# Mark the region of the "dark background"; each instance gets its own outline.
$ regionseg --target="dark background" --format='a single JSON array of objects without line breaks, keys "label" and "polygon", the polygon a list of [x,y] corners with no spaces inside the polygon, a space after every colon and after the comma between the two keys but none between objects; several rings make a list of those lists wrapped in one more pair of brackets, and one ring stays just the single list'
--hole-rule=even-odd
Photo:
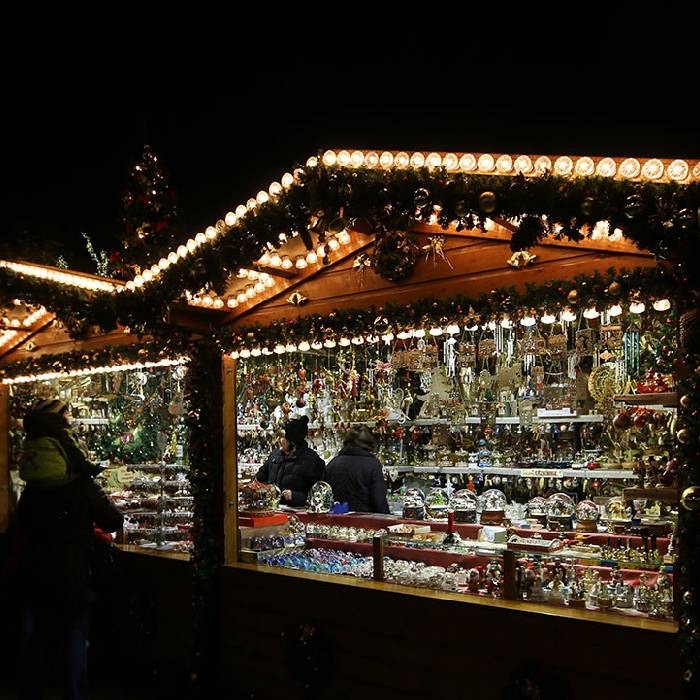
[{"label": "dark background", "polygon": [[166,72],[161,64],[147,80],[133,81],[131,74],[88,72],[89,60],[79,66],[27,68],[13,75],[6,94],[4,169],[6,174],[3,237],[56,239],[66,244],[69,264],[91,270],[80,232],[90,233],[98,248],[117,249],[122,231],[120,195],[126,183],[130,161],[138,156],[143,143],[149,143],[169,171],[176,194],[182,230],[188,236],[210,224],[321,148],[356,148],[563,154],[601,156],[700,157],[700,141],[689,109],[652,109],[662,97],[631,100],[625,83],[588,96],[538,89],[526,81],[470,96],[470,90],[447,93],[437,88],[434,94],[405,82],[371,86],[337,76],[322,80],[323,90],[317,87],[313,73],[301,74],[286,82],[282,75],[261,86],[241,65],[219,81],[177,81],[178,71]]}]

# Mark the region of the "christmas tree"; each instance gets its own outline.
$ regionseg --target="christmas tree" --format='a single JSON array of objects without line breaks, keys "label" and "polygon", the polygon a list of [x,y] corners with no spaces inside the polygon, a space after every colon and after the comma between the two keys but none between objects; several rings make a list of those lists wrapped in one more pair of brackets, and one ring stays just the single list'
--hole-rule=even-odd
[{"label": "christmas tree", "polygon": [[140,159],[132,165],[127,186],[122,198],[125,233],[122,250],[112,254],[110,261],[123,277],[129,277],[144,268],[158,262],[161,257],[176,246],[178,237],[173,227],[176,216],[175,195],[169,181],[168,173],[148,145],[144,145]]}]

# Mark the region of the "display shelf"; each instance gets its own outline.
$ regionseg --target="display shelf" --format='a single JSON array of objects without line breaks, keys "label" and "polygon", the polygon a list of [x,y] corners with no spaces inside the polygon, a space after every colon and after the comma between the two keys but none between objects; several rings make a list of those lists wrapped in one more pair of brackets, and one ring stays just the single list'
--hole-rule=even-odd
[{"label": "display shelf", "polygon": [[661,392],[657,393],[646,393],[615,395],[613,401],[641,407],[649,407],[653,408],[661,406],[662,407],[674,408],[678,407],[678,399],[677,392]]},{"label": "display shelf", "polygon": [[636,477],[631,470],[610,470],[598,469],[594,470],[580,469],[517,468],[503,467],[453,466],[420,466],[398,465],[396,466],[384,466],[384,472],[396,469],[401,473],[459,474],[473,474],[526,477],[538,478],[542,476],[555,478],[570,477],[575,478],[628,479],[632,480]]},{"label": "display shelf", "polygon": [[625,500],[644,499],[656,500],[665,503],[676,504],[679,500],[679,489],[671,487],[631,487],[623,489],[623,497]]},{"label": "display shelf", "polygon": [[[404,420],[389,418],[383,419],[389,423],[404,426],[420,426],[449,425],[457,427],[464,425],[479,425],[483,422],[481,416],[469,416],[458,419],[437,418]],[[531,424],[571,423],[604,423],[605,417],[599,414],[567,415],[554,416],[532,417]],[[272,432],[272,427],[263,428],[256,424],[237,424],[238,433],[251,432]],[[520,425],[520,416],[495,416],[496,425]],[[369,421],[350,421],[344,425],[374,427],[378,421],[371,420]],[[324,427],[335,428],[341,423],[333,423],[325,426],[319,423],[309,423],[309,430],[318,430]]]}]

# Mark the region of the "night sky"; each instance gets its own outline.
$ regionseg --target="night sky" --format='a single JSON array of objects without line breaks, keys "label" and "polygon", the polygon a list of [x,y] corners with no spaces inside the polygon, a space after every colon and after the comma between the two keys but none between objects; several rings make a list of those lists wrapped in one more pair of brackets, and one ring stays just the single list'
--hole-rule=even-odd
[{"label": "night sky", "polygon": [[[109,86],[87,79],[51,85],[19,80],[11,87],[9,121],[5,141],[6,200],[3,235],[17,237],[27,232],[64,241],[72,251],[82,251],[81,230],[92,235],[100,247],[117,248],[121,231],[120,198],[131,159],[138,156],[143,143],[149,143],[170,172],[184,230],[196,233],[314,152],[330,147],[457,151],[480,151],[623,156],[700,157],[700,144],[696,126],[691,117],[662,122],[625,115],[622,110],[589,106],[566,107],[537,100],[494,103],[488,109],[469,102],[449,107],[450,101],[400,108],[390,100],[349,100],[342,93],[291,99],[270,96],[217,99],[205,92],[161,87],[132,94],[127,84]],[[71,264],[89,269],[85,256],[76,254]]]}]

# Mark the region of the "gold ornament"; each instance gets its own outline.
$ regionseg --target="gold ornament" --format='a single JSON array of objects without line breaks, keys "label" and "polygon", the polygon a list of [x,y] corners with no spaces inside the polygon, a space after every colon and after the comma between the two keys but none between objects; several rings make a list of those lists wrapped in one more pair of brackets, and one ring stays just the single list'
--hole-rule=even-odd
[{"label": "gold ornament", "polygon": [[487,214],[491,214],[496,210],[497,204],[497,199],[495,193],[489,191],[485,191],[480,194],[479,199],[479,206],[482,211]]},{"label": "gold ornament", "polygon": [[622,289],[621,285],[617,282],[614,281],[609,285],[607,290],[610,295],[616,296],[620,295]]},{"label": "gold ornament", "polygon": [[578,300],[578,291],[576,290],[572,290],[568,293],[567,298],[568,302],[572,304],[576,303]]},{"label": "gold ornament", "polygon": [[683,444],[689,443],[691,439],[691,435],[690,431],[686,428],[681,428],[676,434],[677,440]]},{"label": "gold ornament", "polygon": [[524,250],[516,252],[507,260],[507,264],[517,269],[525,267],[532,263],[537,256],[537,255]]},{"label": "gold ornament", "polygon": [[614,363],[605,363],[593,369],[589,376],[588,385],[589,392],[596,403],[603,403],[607,401],[611,401],[614,396],[619,390]]},{"label": "gold ornament", "polygon": [[444,249],[446,239],[444,235],[437,235],[433,236],[429,236],[427,244],[422,246],[422,250],[426,252],[426,263],[432,254],[434,264],[437,262],[438,257],[442,258],[448,264],[451,269],[453,266],[446,256]]},{"label": "gold ornament", "polygon": [[686,510],[697,513],[700,509],[700,486],[695,485],[686,488],[683,492],[680,499],[681,504]]},{"label": "gold ornament", "polygon": [[308,302],[308,298],[298,292],[294,292],[286,299],[287,303],[291,304],[295,306],[301,306]]},{"label": "gold ornament", "polygon": [[680,401],[680,405],[684,408],[690,408],[692,401],[690,394],[686,394],[681,397]]}]

